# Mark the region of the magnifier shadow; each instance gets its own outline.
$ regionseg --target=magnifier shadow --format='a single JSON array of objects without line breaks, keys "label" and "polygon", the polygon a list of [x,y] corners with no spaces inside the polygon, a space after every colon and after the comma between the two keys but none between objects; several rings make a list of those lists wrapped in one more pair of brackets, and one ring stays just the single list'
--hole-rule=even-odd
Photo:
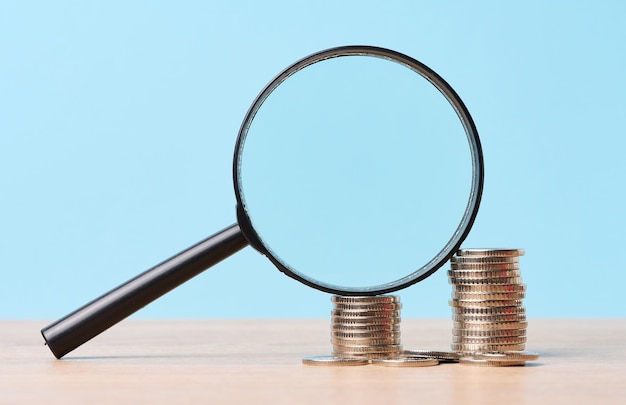
[{"label": "magnifier shadow", "polygon": [[197,352],[193,353],[179,353],[173,354],[161,353],[157,354],[151,353],[139,354],[117,355],[75,356],[68,356],[63,358],[63,361],[54,363],[63,367],[67,367],[71,368],[75,367],[94,366],[127,365],[131,366],[142,365],[161,365],[165,366],[190,365],[215,366],[225,365],[229,366],[238,365],[252,365],[256,366],[260,365],[277,364],[299,364],[299,357],[294,355],[293,359],[283,356],[277,356],[270,353],[265,354],[261,353],[221,352]]}]

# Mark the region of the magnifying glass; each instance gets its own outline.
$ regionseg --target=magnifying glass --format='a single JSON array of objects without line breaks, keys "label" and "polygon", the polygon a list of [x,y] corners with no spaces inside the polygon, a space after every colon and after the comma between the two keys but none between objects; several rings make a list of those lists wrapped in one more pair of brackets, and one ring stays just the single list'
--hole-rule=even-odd
[{"label": "magnifying glass", "polygon": [[446,262],[459,247],[469,232],[478,210],[482,193],[484,171],[481,145],[473,120],[459,96],[439,75],[415,59],[389,49],[367,46],[345,46],[321,51],[299,60],[281,72],[257,96],[244,118],[235,146],[233,169],[237,222],[152,268],[42,329],[42,335],[54,355],[59,358],[174,288],[249,245],[264,255],[284,274],[318,290],[341,295],[376,295],[400,290],[428,277]]}]

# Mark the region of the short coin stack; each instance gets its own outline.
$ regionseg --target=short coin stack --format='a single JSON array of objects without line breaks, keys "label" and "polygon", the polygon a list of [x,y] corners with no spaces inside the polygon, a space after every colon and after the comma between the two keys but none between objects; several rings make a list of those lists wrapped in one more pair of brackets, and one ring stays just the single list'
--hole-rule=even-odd
[{"label": "short coin stack", "polygon": [[332,320],[330,338],[333,350],[330,356],[305,357],[302,364],[314,366],[352,366],[370,364],[391,367],[420,367],[438,365],[439,361],[431,356],[427,356],[423,353],[407,354],[402,350],[400,334],[400,312],[402,307],[399,296],[383,295],[379,296],[333,296],[332,300],[334,307],[331,313]]},{"label": "short coin stack", "polygon": [[535,353],[524,352],[526,339],[527,324],[525,310],[522,304],[526,288],[522,281],[519,265],[519,257],[525,254],[523,249],[461,249],[451,259],[451,268],[448,272],[449,280],[453,287],[451,305],[453,312],[453,334],[452,349],[460,355],[460,363],[482,366],[501,366],[524,365],[526,360],[534,360],[539,356]]},{"label": "short coin stack", "polygon": [[332,296],[334,307],[331,313],[331,341],[333,349],[332,355],[336,357],[363,357],[371,359],[399,357],[402,352],[400,333],[401,308],[400,297],[391,295],[363,297],[343,296]]}]

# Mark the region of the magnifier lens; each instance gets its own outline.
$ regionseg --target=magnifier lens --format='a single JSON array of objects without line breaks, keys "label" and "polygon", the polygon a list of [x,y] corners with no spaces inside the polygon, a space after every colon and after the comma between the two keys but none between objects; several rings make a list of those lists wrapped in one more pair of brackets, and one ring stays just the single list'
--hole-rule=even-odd
[{"label": "magnifier lens", "polygon": [[239,149],[238,185],[241,201],[254,229],[271,256],[300,278],[341,290],[376,288],[409,276],[433,259],[450,242],[465,214],[472,187],[472,157],[465,129],[454,108],[436,87],[415,71],[395,61],[367,55],[350,55],[323,60],[297,71],[274,89],[255,114]]}]

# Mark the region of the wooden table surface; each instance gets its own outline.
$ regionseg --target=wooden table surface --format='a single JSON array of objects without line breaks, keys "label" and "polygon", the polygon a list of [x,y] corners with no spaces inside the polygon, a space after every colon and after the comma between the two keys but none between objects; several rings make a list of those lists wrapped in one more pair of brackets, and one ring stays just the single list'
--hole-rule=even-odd
[{"label": "wooden table surface", "polygon": [[[124,321],[71,353],[62,360],[56,360],[44,345],[38,330],[48,322],[20,321],[0,321],[0,404],[39,403],[173,403],[374,404],[429,403],[472,404],[536,404],[541,403],[626,404],[626,319],[573,319],[561,320],[529,319],[527,348],[540,353],[540,359],[524,367],[490,368],[445,364],[425,368],[349,367],[314,367],[301,365],[301,357],[330,354],[330,320],[194,320]],[[402,321],[402,338],[405,349],[448,349],[451,337],[451,321],[446,319],[430,320],[411,319]]]}]

